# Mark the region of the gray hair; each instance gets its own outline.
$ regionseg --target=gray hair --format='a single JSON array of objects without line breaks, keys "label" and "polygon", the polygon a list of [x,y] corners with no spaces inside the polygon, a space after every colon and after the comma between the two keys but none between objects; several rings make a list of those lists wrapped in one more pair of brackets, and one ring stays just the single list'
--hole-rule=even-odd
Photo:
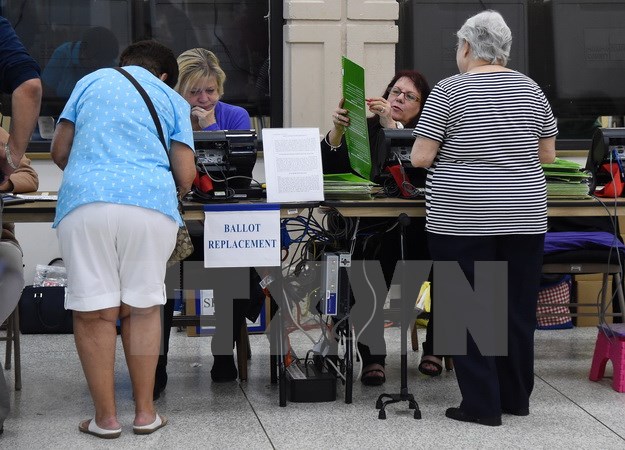
[{"label": "gray hair", "polygon": [[459,47],[464,40],[470,45],[473,54],[473,58],[484,60],[491,64],[498,64],[506,67],[509,58],[512,41],[512,35],[510,30],[503,18],[498,12],[491,10],[487,10],[473,16],[468,19],[457,32],[457,36],[459,40]]}]

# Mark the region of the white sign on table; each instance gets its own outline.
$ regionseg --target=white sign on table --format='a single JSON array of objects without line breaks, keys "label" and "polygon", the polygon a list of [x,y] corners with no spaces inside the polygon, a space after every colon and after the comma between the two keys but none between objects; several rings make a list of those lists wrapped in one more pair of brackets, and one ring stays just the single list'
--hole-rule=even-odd
[{"label": "white sign on table", "polygon": [[205,205],[204,246],[204,268],[249,267],[275,267],[280,266],[280,206],[276,204],[233,204]]}]

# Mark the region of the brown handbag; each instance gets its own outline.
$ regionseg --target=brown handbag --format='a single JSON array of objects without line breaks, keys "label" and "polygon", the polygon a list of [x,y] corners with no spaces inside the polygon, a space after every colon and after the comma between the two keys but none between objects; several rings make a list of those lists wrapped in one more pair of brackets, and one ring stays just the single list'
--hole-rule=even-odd
[{"label": "brown handbag", "polygon": [[[183,226],[178,228],[175,247],[167,263],[167,267],[170,267],[177,263],[182,261],[191,255],[194,251],[194,247],[190,235],[186,226],[183,221]],[[182,205],[179,201],[179,209],[182,217]]]},{"label": "brown handbag", "polygon": [[[190,235],[186,226],[183,220],[183,225],[178,230],[175,247],[166,265],[169,267],[189,257],[194,252],[194,247]],[[122,74],[133,84],[144,100],[153,119],[161,142],[170,161],[170,169],[171,167],[171,161],[160,122],[153,104],[151,100],[145,91],[132,75],[120,67],[113,68]],[[179,199],[178,209],[181,215],[183,215],[182,204]]]}]

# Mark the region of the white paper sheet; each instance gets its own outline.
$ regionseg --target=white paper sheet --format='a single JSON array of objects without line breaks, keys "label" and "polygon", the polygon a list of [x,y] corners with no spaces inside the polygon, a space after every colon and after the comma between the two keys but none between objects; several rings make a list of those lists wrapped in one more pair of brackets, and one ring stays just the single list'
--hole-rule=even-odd
[{"label": "white paper sheet", "polygon": [[262,132],[264,159],[267,190],[267,201],[271,203],[287,203],[305,201],[324,201],[323,184],[323,177],[319,128],[264,128]]}]

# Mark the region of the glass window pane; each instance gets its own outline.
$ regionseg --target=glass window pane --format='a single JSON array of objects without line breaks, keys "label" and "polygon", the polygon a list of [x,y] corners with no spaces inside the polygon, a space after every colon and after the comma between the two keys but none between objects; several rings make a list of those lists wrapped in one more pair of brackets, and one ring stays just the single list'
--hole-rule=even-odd
[{"label": "glass window pane", "polygon": [[[58,117],[76,81],[97,68],[117,65],[120,53],[128,44],[141,39],[155,39],[170,47],[176,55],[190,48],[203,47],[213,51],[218,57],[227,77],[223,100],[246,108],[251,116],[268,116],[270,103],[268,66],[269,46],[268,16],[269,0],[32,0],[0,0],[0,13],[11,22],[30,53],[41,64],[44,89],[41,115]],[[2,98],[2,112],[10,111],[10,98]]]}]

